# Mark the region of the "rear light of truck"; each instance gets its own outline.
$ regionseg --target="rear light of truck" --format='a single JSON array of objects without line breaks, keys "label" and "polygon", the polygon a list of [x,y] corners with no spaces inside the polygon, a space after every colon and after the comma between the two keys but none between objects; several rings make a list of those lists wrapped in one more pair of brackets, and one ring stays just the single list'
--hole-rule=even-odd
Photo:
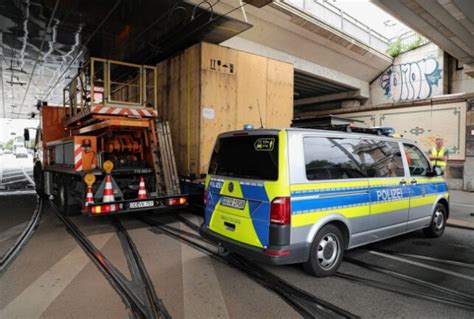
[{"label": "rear light of truck", "polygon": [[187,198],[185,197],[180,197],[178,198],[170,198],[166,200],[165,199],[165,204],[169,206],[176,206],[183,205],[187,204]]},{"label": "rear light of truck", "polygon": [[204,206],[206,206],[207,198],[207,191],[204,191],[204,195],[203,202]]},{"label": "rear light of truck", "polygon": [[118,204],[109,204],[105,205],[89,205],[88,208],[92,214],[98,215],[101,214],[107,214],[113,212],[118,212],[120,209],[120,205]]},{"label": "rear light of truck", "polygon": [[290,225],[291,221],[291,212],[290,197],[277,197],[271,202],[270,219],[270,223],[274,224],[283,225]]}]

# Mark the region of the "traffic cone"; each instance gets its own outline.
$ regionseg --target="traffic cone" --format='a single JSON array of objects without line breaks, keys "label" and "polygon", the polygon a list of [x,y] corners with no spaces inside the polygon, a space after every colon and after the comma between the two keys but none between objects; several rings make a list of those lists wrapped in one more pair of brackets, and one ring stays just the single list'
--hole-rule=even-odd
[{"label": "traffic cone", "polygon": [[85,204],[86,207],[91,204],[94,204],[94,198],[92,188],[92,186],[88,186],[87,189],[86,199]]},{"label": "traffic cone", "polygon": [[[110,174],[107,174],[106,176],[106,180],[104,192],[103,201],[105,203],[114,202],[115,200],[112,183],[112,179]],[[116,208],[114,204],[111,204],[110,207],[110,211],[115,211],[115,207]]]},{"label": "traffic cone", "polygon": [[139,188],[138,195],[138,199],[147,199],[147,192],[145,186],[144,178],[142,177],[140,177]]}]

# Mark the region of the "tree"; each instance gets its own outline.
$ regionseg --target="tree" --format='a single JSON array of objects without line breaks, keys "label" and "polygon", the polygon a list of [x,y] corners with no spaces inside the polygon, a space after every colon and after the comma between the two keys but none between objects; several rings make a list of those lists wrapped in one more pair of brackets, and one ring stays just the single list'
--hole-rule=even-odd
[{"label": "tree", "polygon": [[11,151],[13,150],[14,140],[13,138],[9,140],[5,143],[5,149],[7,149]]}]

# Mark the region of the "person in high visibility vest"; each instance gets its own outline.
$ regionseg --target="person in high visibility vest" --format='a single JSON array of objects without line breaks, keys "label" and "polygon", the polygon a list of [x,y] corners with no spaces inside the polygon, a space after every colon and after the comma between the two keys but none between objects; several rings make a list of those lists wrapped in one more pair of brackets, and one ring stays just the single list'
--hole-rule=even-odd
[{"label": "person in high visibility vest", "polygon": [[438,137],[435,141],[435,145],[431,150],[429,154],[429,159],[430,159],[433,166],[437,166],[441,168],[443,171],[446,169],[449,152],[443,145],[444,145],[444,143],[443,139]]}]

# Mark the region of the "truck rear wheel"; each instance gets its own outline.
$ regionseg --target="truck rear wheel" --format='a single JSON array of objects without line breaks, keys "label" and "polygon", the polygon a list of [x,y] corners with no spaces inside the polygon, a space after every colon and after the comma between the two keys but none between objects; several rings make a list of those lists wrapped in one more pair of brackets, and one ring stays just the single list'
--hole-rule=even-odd
[{"label": "truck rear wheel", "polygon": [[67,179],[61,176],[58,176],[57,188],[57,192],[54,198],[54,202],[60,211],[60,213],[66,216],[70,216],[77,215],[79,211],[77,207],[73,205],[71,195],[70,184],[68,184]]},{"label": "truck rear wheel", "polygon": [[40,198],[46,198],[44,180],[44,173],[40,164],[36,164],[34,167],[33,172],[33,176],[35,185],[35,189],[37,194]]}]

